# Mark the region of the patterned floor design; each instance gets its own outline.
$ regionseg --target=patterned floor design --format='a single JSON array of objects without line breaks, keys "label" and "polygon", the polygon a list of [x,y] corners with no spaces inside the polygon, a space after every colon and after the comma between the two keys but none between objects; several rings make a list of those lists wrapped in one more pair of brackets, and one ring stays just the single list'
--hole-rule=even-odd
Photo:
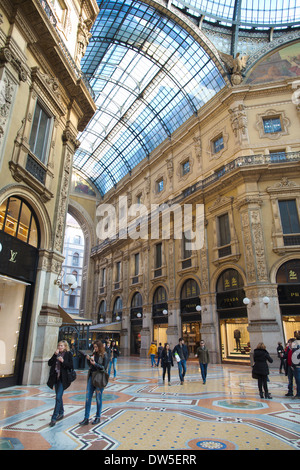
[{"label": "patterned floor design", "polygon": [[[103,394],[103,409],[100,425],[79,426],[79,422],[83,420],[87,371],[78,371],[76,380],[64,394],[65,418],[50,429],[49,424],[54,405],[54,393],[46,386],[19,386],[0,390],[0,450],[147,450],[192,451],[213,449],[218,450],[300,450],[300,400],[285,396],[287,389],[287,378],[275,370],[271,370],[269,387],[273,400],[260,400],[257,390],[257,382],[251,378],[250,367],[235,365],[209,365],[207,382],[203,386],[197,361],[189,361],[185,385],[180,385],[176,365],[172,370],[171,386],[162,383],[162,368],[151,368],[149,359],[131,358],[119,358],[117,379],[110,382]],[[96,407],[93,400],[92,414]]]}]

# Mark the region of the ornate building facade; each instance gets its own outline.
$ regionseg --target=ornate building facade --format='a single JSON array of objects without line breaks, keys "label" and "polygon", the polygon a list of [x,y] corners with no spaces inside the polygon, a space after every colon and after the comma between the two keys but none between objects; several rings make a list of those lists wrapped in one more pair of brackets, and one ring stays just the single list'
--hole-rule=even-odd
[{"label": "ornate building facade", "polygon": [[62,321],[58,311],[59,290],[54,282],[61,270],[65,220],[67,212],[73,155],[78,145],[77,134],[94,114],[95,106],[91,91],[78,66],[78,56],[86,45],[85,40],[79,39],[79,30],[90,28],[98,13],[98,7],[96,1],[72,2],[42,2],[34,1],[1,1],[0,30],[1,133],[0,144],[1,188],[0,193],[1,241],[0,261],[1,297],[1,350],[0,373],[2,386],[18,383],[44,383],[48,375],[47,357],[56,348],[59,327]]}]

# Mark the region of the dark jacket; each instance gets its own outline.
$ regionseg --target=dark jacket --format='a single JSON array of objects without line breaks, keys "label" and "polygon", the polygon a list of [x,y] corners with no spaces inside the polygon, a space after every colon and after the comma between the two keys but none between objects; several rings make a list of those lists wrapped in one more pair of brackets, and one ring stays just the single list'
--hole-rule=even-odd
[{"label": "dark jacket", "polygon": [[268,375],[269,373],[269,368],[267,362],[267,361],[271,363],[273,362],[273,360],[270,356],[267,350],[263,349],[255,349],[253,359],[254,359],[253,372],[258,375]]},{"label": "dark jacket", "polygon": [[109,359],[118,358],[119,354],[120,354],[119,351],[118,347],[117,346],[113,346],[111,349],[112,353],[111,358]]},{"label": "dark jacket", "polygon": [[169,348],[169,350],[163,349],[161,357],[161,366],[167,366],[169,362],[172,366],[174,365],[173,360],[172,352]]},{"label": "dark jacket", "polygon": [[177,344],[173,350],[173,355],[174,357],[176,352],[177,352],[181,360],[187,360],[189,356],[188,349],[186,345],[184,344],[183,343],[181,347],[180,344]]},{"label": "dark jacket", "polygon": [[[64,362],[60,362],[60,379],[62,383],[64,390],[69,387],[71,383],[68,379],[67,371],[73,368],[73,357],[71,351],[65,351],[64,356]],[[48,364],[51,368],[50,369],[49,378],[47,384],[52,390],[57,381],[57,373],[55,369],[58,356],[54,353],[52,357],[49,359]]]},{"label": "dark jacket", "polygon": [[199,347],[197,349],[196,354],[198,358],[199,363],[201,363],[208,364],[210,359],[209,356],[209,352],[205,345],[203,348]]},{"label": "dark jacket", "polygon": [[106,351],[105,351],[104,356],[97,355],[99,354],[94,354],[95,362],[95,364],[91,364],[90,360],[87,359],[88,364],[89,362],[89,367],[88,378],[94,372],[98,370],[96,369],[104,370],[102,369],[106,370],[108,366],[109,362],[109,358]]}]

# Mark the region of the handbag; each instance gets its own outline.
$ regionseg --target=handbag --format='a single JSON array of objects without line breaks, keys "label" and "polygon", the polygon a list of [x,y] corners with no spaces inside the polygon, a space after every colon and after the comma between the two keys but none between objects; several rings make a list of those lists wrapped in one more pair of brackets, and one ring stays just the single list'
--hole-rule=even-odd
[{"label": "handbag", "polygon": [[254,379],[258,379],[258,375],[254,372],[253,367],[255,366],[252,366],[252,378]]},{"label": "handbag", "polygon": [[104,370],[100,370],[99,368],[99,370],[92,372],[92,382],[94,387],[97,388],[105,388],[107,385],[109,380],[109,376],[107,372]]},{"label": "handbag", "polygon": [[74,381],[75,381],[76,377],[77,377],[76,373],[74,369],[68,369],[67,372],[68,382],[71,383]]}]

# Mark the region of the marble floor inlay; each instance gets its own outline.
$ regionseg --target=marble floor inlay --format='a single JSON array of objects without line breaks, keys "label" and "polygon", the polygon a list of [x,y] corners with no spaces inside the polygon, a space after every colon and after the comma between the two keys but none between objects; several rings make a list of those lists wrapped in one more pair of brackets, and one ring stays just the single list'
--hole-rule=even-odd
[{"label": "marble floor inlay", "polygon": [[271,369],[269,387],[273,400],[260,399],[257,388],[257,382],[251,378],[250,366],[228,364],[220,365],[209,365],[206,385],[202,383],[199,367],[195,360],[188,361],[187,373],[184,384],[180,384],[176,365],[172,368],[171,385],[162,382],[162,368],[151,368],[150,359],[131,357],[118,359],[116,380],[111,380],[103,393],[103,409],[100,423],[93,426],[92,421],[96,408],[95,399],[92,403],[91,422],[86,426],[79,425],[84,416],[85,395],[87,370],[77,370],[77,380],[64,392],[65,417],[52,428],[49,424],[54,406],[55,394],[46,385],[18,386],[0,390],[0,450],[106,450],[113,451],[152,450],[187,451],[210,450],[300,450],[300,400],[287,396],[287,378],[276,370]]}]

